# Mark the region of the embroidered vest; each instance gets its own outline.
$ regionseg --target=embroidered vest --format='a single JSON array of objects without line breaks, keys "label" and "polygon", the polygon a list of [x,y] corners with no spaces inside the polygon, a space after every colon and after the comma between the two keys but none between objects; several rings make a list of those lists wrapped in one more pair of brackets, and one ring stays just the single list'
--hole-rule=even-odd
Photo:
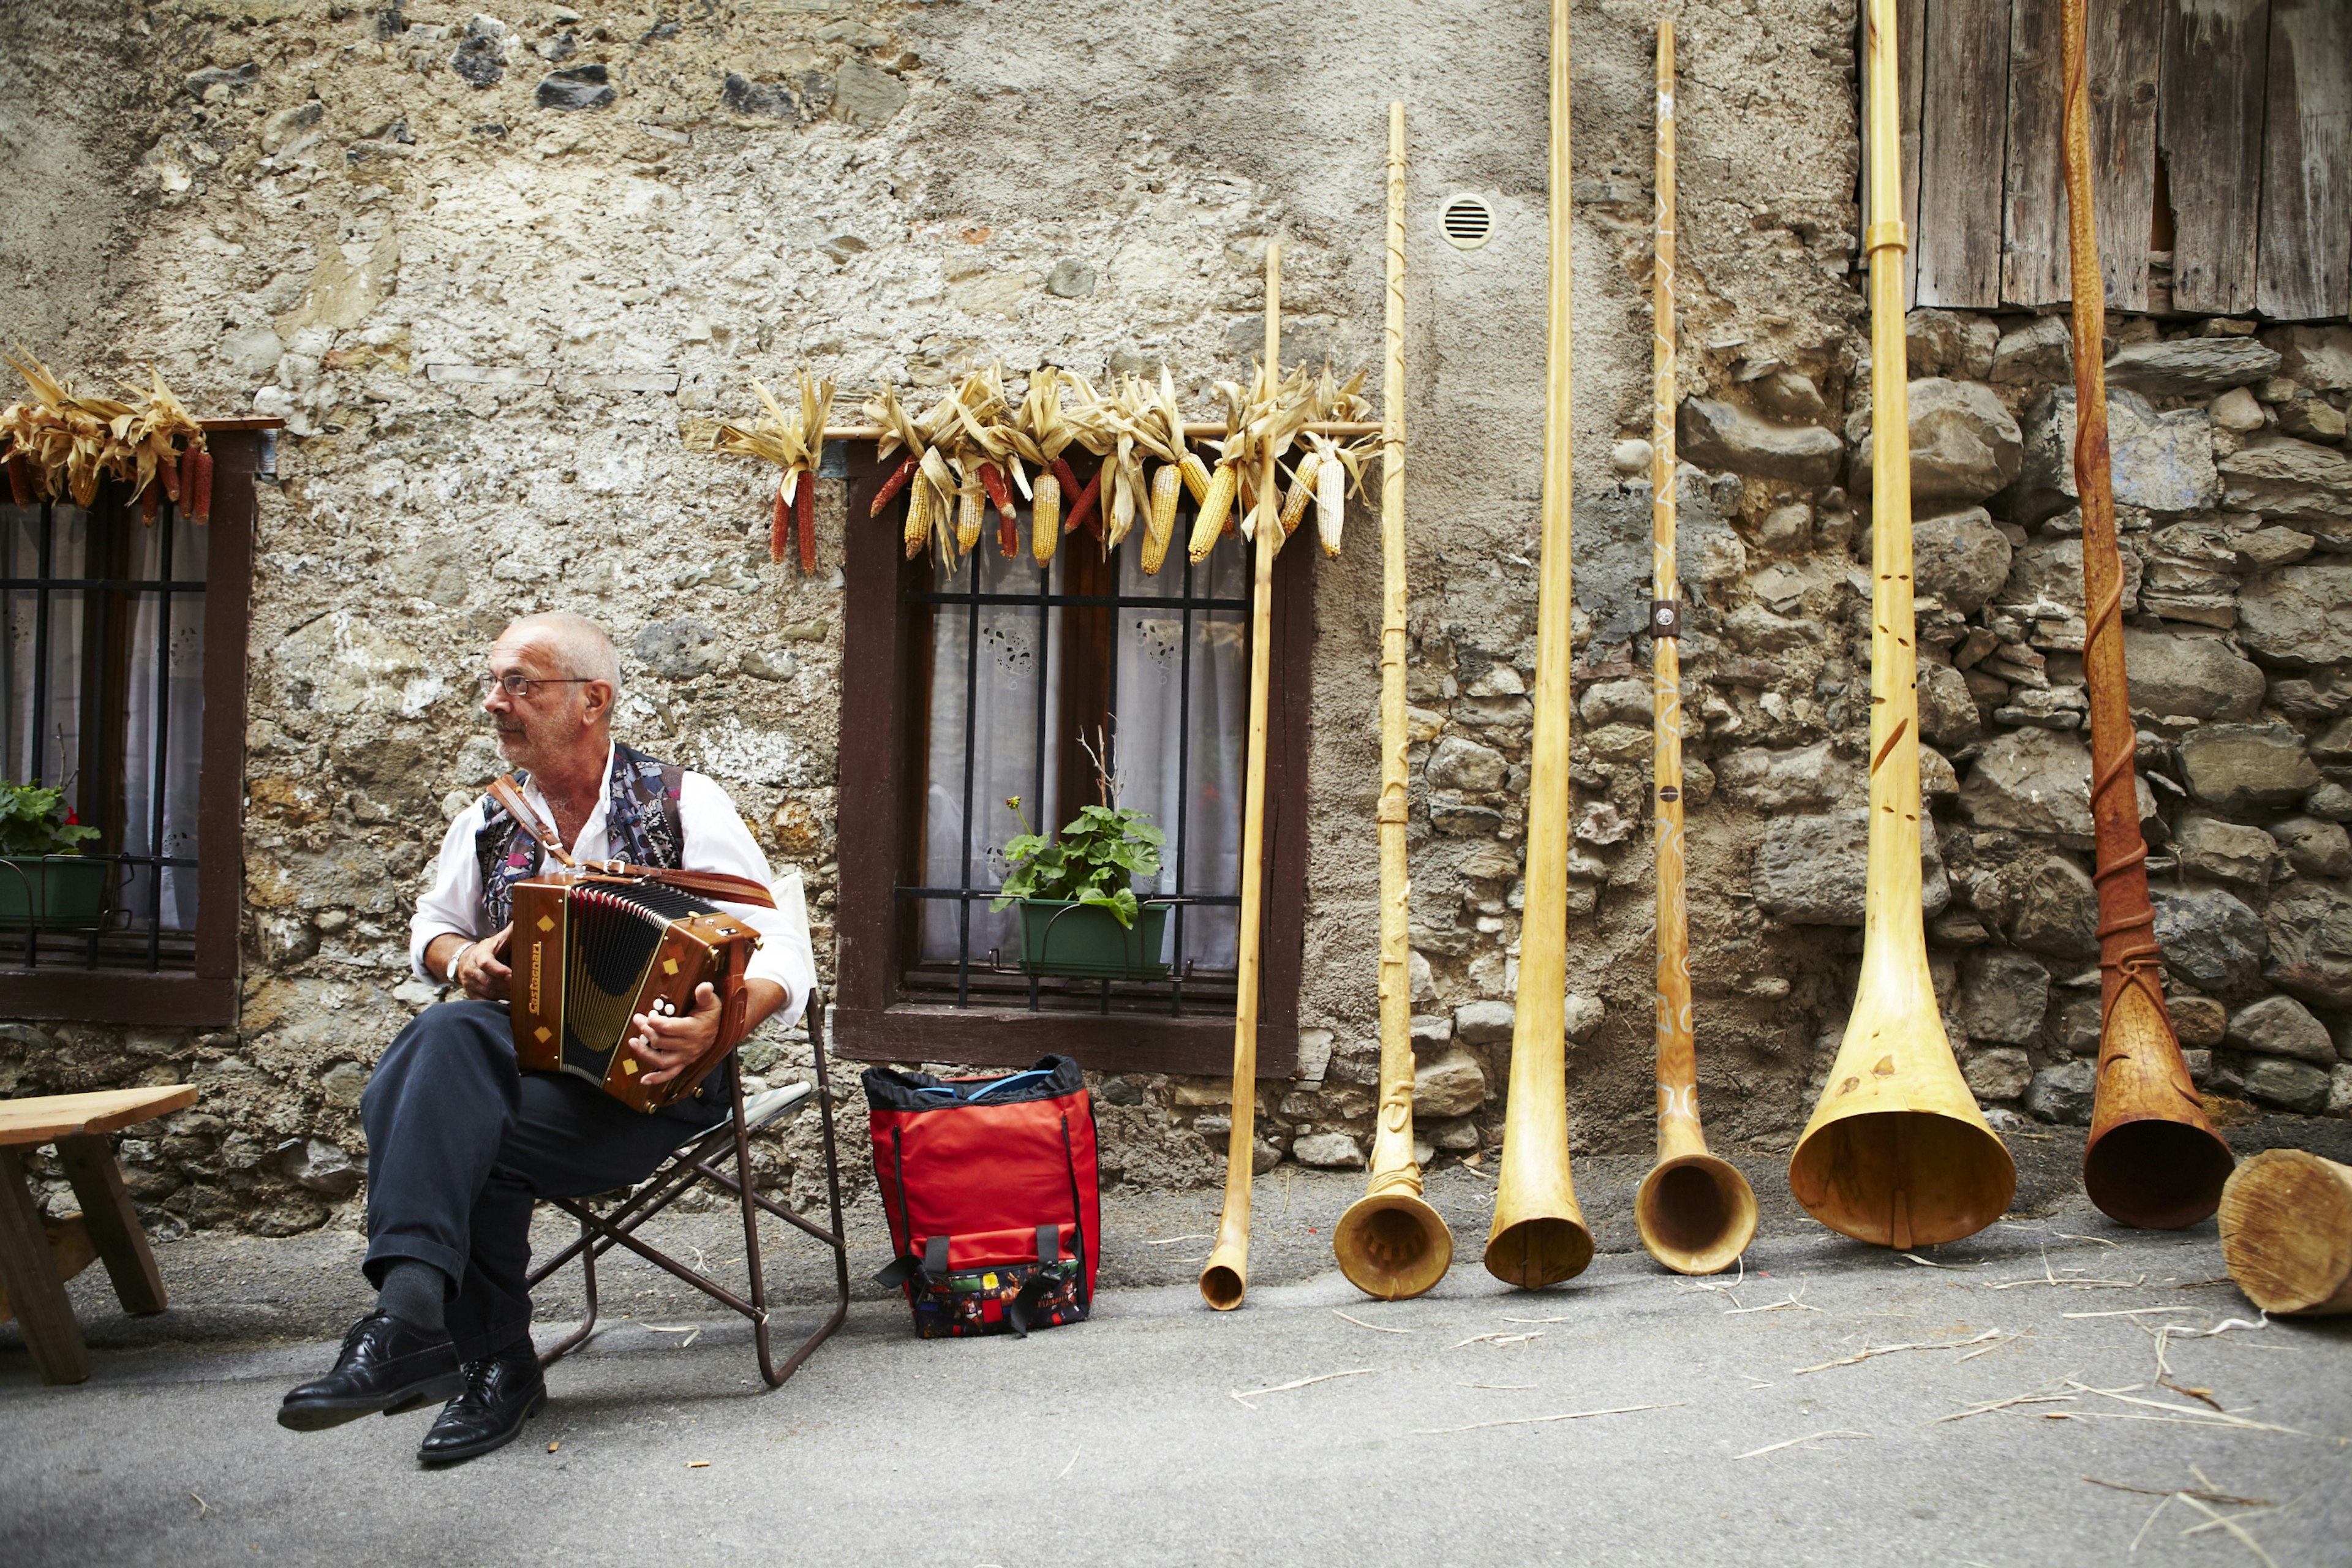
[{"label": "embroidered vest", "polygon": [[[683,833],[679,805],[684,770],[615,742],[606,798],[607,858],[672,869],[682,868]],[[509,922],[514,884],[539,873],[544,852],[494,798],[484,797],[485,826],[478,831],[475,850],[482,879],[485,931],[495,931]],[[518,772],[517,781],[528,783],[528,775]]]}]

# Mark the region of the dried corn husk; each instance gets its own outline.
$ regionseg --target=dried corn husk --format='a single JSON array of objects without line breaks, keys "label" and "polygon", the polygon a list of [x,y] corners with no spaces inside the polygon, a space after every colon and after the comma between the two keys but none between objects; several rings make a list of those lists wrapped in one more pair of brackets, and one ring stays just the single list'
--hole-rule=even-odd
[{"label": "dried corn husk", "polygon": [[1150,505],[1141,561],[1142,570],[1146,575],[1156,575],[1165,559],[1173,527],[1180,492],[1182,487],[1181,464],[1164,463],[1155,474],[1151,482]]},{"label": "dried corn husk", "polygon": [[[177,501],[184,456],[205,449],[202,426],[164,384],[158,370],[150,365],[151,385],[144,393],[133,386],[131,403],[73,394],[32,355],[20,350],[23,358],[1,356],[24,377],[31,395],[0,410],[0,460],[23,475],[34,498],[69,496],[78,506],[90,506],[101,483],[110,477],[128,483],[138,497],[158,483]],[[191,516],[202,521],[201,508]]]},{"label": "dried corn husk", "polygon": [[784,510],[795,500],[801,484],[813,484],[823,456],[824,436],[835,394],[834,383],[828,378],[819,383],[805,367],[799,374],[798,408],[785,409],[757,377],[751,383],[765,409],[765,415],[748,426],[721,423],[711,442],[713,451],[754,457],[776,463],[783,469],[777,493],[777,521],[771,537],[772,558],[784,560],[782,542]]},{"label": "dried corn husk", "polygon": [[1034,483],[1032,504],[1033,556],[1040,567],[1048,564],[1055,552],[1061,530],[1062,493],[1060,480],[1049,468],[1040,472]]}]

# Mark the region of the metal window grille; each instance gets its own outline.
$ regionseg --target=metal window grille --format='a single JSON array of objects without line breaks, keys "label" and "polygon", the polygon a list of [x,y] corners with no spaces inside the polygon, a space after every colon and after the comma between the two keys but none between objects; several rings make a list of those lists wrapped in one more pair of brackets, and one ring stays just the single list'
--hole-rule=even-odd
[{"label": "metal window grille", "polygon": [[167,502],[151,525],[110,487],[89,510],[54,501],[26,509],[0,503],[0,778],[61,786],[79,820],[100,830],[78,858],[105,868],[96,917],[75,913],[49,863],[35,884],[20,868],[0,868],[25,898],[13,920],[0,915],[0,965],[35,969],[188,971],[195,963],[197,791],[203,711],[204,610],[208,530],[182,518]]},{"label": "metal window grille", "polygon": [[[1249,603],[1246,552],[1228,543],[1197,566],[1184,559],[1188,518],[1179,517],[1167,565],[1152,578],[1139,573],[1140,530],[1106,563],[1089,536],[1074,533],[1044,571],[1024,549],[1008,560],[986,539],[957,568],[935,567],[929,589],[908,593],[908,605],[928,627],[929,699],[916,706],[929,766],[919,769],[910,868],[926,868],[922,884],[896,887],[910,960],[900,977],[908,999],[959,1007],[1024,1005],[1030,1010],[1185,1014],[1186,1005],[1228,1014],[1233,1005]],[[1150,983],[1029,975],[1020,970],[1016,910],[992,918],[988,908],[1009,868],[1001,847],[1021,826],[1001,796],[1021,795],[1029,828],[1049,837],[1101,793],[1056,781],[1098,775],[1081,737],[1118,784],[1121,805],[1149,809],[1167,837],[1158,883],[1136,886],[1139,900],[1171,901],[1161,958],[1171,963],[1167,979]],[[1075,672],[1070,662],[1098,657],[1106,668]]]}]

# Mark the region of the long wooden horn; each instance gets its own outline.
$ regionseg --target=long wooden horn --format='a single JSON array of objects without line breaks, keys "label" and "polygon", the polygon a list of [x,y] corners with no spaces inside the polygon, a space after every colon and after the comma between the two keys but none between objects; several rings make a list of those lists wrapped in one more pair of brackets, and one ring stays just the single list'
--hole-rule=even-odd
[{"label": "long wooden horn", "polygon": [[2137,806],[2135,728],[2130,713],[2120,605],[2122,577],[2113,500],[2103,360],[2104,280],[2098,252],[2088,100],[2085,0],[2063,0],[2062,25],[2064,87],[2063,163],[2068,200],[2077,427],[2074,460],[2082,512],[2082,545],[2087,611],[2084,658],[2089,702],[2103,996],[2103,1022],[2092,1131],[2084,1153],[2085,1190],[2101,1210],[2122,1224],[2179,1229],[2215,1213],[2235,1160],[2204,1114],[2165,1005]]},{"label": "long wooden horn", "polygon": [[1381,1093],[1368,1192],[1344,1213],[1333,1233],[1334,1254],[1346,1278],[1369,1295],[1391,1300],[1419,1296],[1443,1278],[1452,1260],[1453,1238],[1443,1220],[1423,1196],[1422,1174],[1414,1155],[1406,828],[1408,802],[1405,661],[1407,590],[1404,523],[1403,307],[1404,105],[1392,101],[1390,110],[1386,305],[1381,490],[1383,559],[1381,653],[1381,784],[1379,800]]},{"label": "long wooden horn", "polygon": [[1744,1252],[1755,1231],[1759,1213],[1751,1187],[1738,1168],[1707,1152],[1698,1112],[1685,894],[1675,556],[1675,401],[1674,32],[1672,20],[1660,21],[1657,46],[1653,462],[1654,594],[1650,627],[1654,648],[1654,801],[1657,888],[1655,1008],[1658,1160],[1636,1191],[1635,1219],[1643,1246],[1659,1263],[1683,1274],[1708,1274],[1727,1267]]},{"label": "long wooden horn", "polygon": [[1570,806],[1571,426],[1570,392],[1571,206],[1568,0],[1552,0],[1550,52],[1549,245],[1546,410],[1536,680],[1521,943],[1505,1132],[1493,1222],[1484,1258],[1489,1273],[1522,1289],[1542,1287],[1579,1274],[1591,1261],[1594,1244],[1576,1203],[1569,1164],[1564,1034],[1567,856]]},{"label": "long wooden horn", "polygon": [[[1203,1297],[1215,1310],[1229,1310],[1240,1305],[1245,1292],[1255,1152],[1255,1068],[1263,889],[1264,782],[1267,726],[1274,557],[1283,533],[1275,517],[1275,455],[1271,442],[1266,445],[1256,490],[1260,512],[1253,531],[1254,571],[1249,715],[1246,751],[1238,937],[1234,1064],[1226,1190],[1217,1240],[1198,1281]],[[1265,363],[1268,386],[1277,386],[1280,379],[1280,246],[1270,240],[1265,254]]]},{"label": "long wooden horn", "polygon": [[1858,1239],[1904,1248],[1970,1236],[2001,1215],[2015,1193],[2015,1165],[1963,1081],[1941,1022],[1925,948],[1906,346],[1901,259],[1907,245],[1901,212],[1895,26],[1897,0],[1868,0],[1865,26],[1869,219],[1865,233],[1872,310],[1873,559],[1872,707],[1864,952],[1857,994],[1843,1040],[1821,1100],[1790,1158],[1793,1195],[1822,1224]]}]

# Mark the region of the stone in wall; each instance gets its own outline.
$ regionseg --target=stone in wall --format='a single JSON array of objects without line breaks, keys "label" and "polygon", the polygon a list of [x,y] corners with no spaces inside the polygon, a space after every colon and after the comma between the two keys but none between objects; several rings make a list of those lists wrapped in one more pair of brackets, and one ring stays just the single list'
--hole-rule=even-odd
[{"label": "stone in wall", "polygon": [[2221,637],[2150,632],[2126,626],[2124,636],[2127,683],[2134,712],[2160,719],[2245,721],[2255,717],[2266,690],[2261,670]]},{"label": "stone in wall", "polygon": [[[1759,909],[1777,918],[1797,925],[1862,926],[1864,918],[1869,813],[1865,808],[1811,816],[1780,816],[1769,822],[1755,858],[1751,886]],[[1921,814],[1923,909],[1930,919],[1943,910],[1951,895],[1932,817]]]},{"label": "stone in wall", "polygon": [[[1979,384],[1933,377],[1912,381],[1907,388],[1913,489],[1916,503],[1979,501],[2006,488],[2018,475],[2021,453],[2020,427],[1990,390]],[[1871,436],[1862,433],[1853,459],[1851,483],[1858,493],[1871,489]]]},{"label": "stone in wall", "polygon": [[2241,590],[2239,636],[2246,649],[2266,661],[2293,669],[2352,662],[2352,564],[2315,560],[2253,578]]},{"label": "stone in wall", "polygon": [[[2221,500],[2221,478],[2216,469],[2210,416],[2203,409],[2178,409],[2159,414],[2147,398],[2127,390],[2111,390],[2108,398],[2111,480],[2116,504],[2176,515],[2210,509]],[[2071,388],[2052,388],[2031,404],[2022,423],[2023,457],[2012,503],[2012,518],[2029,526],[2078,503],[2073,467],[2075,434],[2074,400]]]}]

